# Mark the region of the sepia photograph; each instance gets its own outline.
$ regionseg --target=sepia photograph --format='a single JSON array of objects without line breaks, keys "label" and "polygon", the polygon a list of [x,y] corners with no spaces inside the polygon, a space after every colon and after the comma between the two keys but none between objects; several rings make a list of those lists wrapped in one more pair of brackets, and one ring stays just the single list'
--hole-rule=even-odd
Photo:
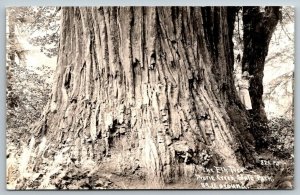
[{"label": "sepia photograph", "polygon": [[33,6],[21,7],[13,6],[6,9],[6,190],[89,190],[182,189],[212,190],[217,189],[294,189],[294,77],[295,55],[295,9],[291,6],[100,6],[85,7],[71,6]]}]

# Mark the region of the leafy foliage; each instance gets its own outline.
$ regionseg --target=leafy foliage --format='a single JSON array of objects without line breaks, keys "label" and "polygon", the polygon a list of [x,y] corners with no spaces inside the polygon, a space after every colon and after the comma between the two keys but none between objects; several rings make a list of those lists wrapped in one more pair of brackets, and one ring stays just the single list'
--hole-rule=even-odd
[{"label": "leafy foliage", "polygon": [[269,144],[269,150],[273,152],[273,154],[279,157],[284,159],[288,159],[293,157],[294,145],[294,124],[291,120],[281,117],[278,118],[275,118],[271,119],[269,123],[269,127],[271,131],[268,138],[273,144]]},{"label": "leafy foliage", "polygon": [[14,106],[7,109],[7,116],[8,128],[27,127],[36,119],[40,117],[40,112],[47,101],[51,90],[51,85],[49,81],[53,72],[48,66],[43,65],[40,67],[36,67],[39,72],[38,74],[36,70],[31,70],[24,67],[19,66],[14,62],[14,74],[19,76],[15,77],[15,78],[10,90],[14,92],[13,95],[13,99],[10,99],[11,104],[14,104]]},{"label": "leafy foliage", "polygon": [[277,117],[270,120],[268,124],[270,130],[265,138],[268,142],[268,148],[264,152],[259,155],[257,165],[260,171],[264,175],[268,175],[273,176],[274,180],[269,186],[270,188],[285,189],[291,189],[293,185],[294,169],[294,125],[293,127],[294,122],[293,120],[281,117]]},{"label": "leafy foliage", "polygon": [[8,81],[7,86],[7,124],[8,128],[23,128],[27,129],[32,122],[39,117],[40,112],[47,101],[50,90],[50,79],[53,72],[50,67],[43,65],[34,69],[29,69],[26,60],[26,55],[30,55],[29,51],[25,50],[19,40],[24,33],[31,37],[31,43],[36,46],[40,46],[45,55],[52,57],[57,55],[58,35],[59,21],[58,23],[59,10],[54,7],[12,7],[7,9],[8,23],[8,28],[9,30],[7,50],[8,55],[7,66],[7,77]]},{"label": "leafy foliage", "polygon": [[49,57],[57,56],[59,37],[58,33],[59,29],[59,19],[60,15],[59,8],[55,7],[17,7],[15,8],[10,8],[8,12],[9,15],[13,16],[14,23],[10,25],[16,25],[21,31],[21,33],[25,33],[30,34],[29,42],[35,46],[41,46],[41,52],[44,52],[45,55]]}]

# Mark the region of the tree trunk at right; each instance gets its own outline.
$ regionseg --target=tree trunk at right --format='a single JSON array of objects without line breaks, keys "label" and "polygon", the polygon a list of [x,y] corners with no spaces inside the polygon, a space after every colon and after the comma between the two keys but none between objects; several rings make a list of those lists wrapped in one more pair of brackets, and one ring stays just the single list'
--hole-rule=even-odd
[{"label": "tree trunk at right", "polygon": [[256,148],[261,149],[267,147],[268,143],[266,136],[269,131],[267,124],[267,118],[264,107],[263,96],[263,83],[265,60],[268,53],[269,44],[273,33],[275,29],[277,24],[281,17],[280,7],[265,7],[263,12],[259,7],[243,7],[243,16],[244,38],[244,50],[243,54],[242,65],[243,71],[247,71],[255,77],[250,80],[250,85],[249,92],[251,97],[253,110],[251,112],[251,117],[253,122],[251,124],[251,131],[256,141]]}]

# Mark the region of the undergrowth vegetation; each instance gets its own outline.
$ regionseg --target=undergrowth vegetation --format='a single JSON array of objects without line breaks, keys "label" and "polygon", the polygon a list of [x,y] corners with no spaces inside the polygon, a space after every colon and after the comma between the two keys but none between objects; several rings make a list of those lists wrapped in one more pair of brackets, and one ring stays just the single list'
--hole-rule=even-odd
[{"label": "undergrowth vegetation", "polygon": [[[7,163],[7,183],[8,189],[102,189],[126,189],[133,186],[128,186],[129,181],[125,181],[119,178],[125,178],[137,182],[136,187],[140,186],[145,187],[152,184],[145,183],[145,176],[136,164],[125,151],[118,154],[113,154],[117,158],[112,159],[106,158],[96,162],[90,157],[93,156],[86,153],[82,153],[81,162],[73,158],[69,155],[70,145],[62,145],[60,151],[51,151],[51,143],[44,138],[37,146],[33,137],[28,144],[23,141],[18,151],[15,145],[10,144],[8,148]],[[257,157],[256,167],[253,171],[262,175],[266,174],[274,177],[274,182],[268,182],[268,186],[274,185],[273,187],[287,181],[291,183],[293,179],[294,168],[294,158],[293,154],[294,144],[293,121],[281,117],[271,119],[268,124],[270,132],[267,138],[268,143],[268,149]],[[266,188],[266,183],[255,182],[257,183],[249,182],[248,186],[259,188]],[[114,146],[116,151],[122,149],[122,144]]]}]

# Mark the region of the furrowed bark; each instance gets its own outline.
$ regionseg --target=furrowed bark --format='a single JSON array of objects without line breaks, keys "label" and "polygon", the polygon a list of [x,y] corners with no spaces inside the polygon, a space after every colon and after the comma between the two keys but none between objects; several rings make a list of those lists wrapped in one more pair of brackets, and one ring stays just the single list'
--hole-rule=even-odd
[{"label": "furrowed bark", "polygon": [[221,165],[242,166],[251,159],[252,138],[247,131],[248,119],[238,100],[233,82],[233,47],[232,38],[235,9],[230,7],[110,7],[89,8],[67,7],[62,9],[62,20],[58,64],[51,97],[41,121],[43,128],[39,124],[35,129],[35,137],[45,136],[58,147],[64,144],[72,145],[71,156],[82,162],[84,158],[101,159],[114,154],[116,145],[122,143],[122,150],[117,152],[134,157],[136,162],[149,178],[155,178],[160,183],[173,181],[182,176],[194,176],[197,167],[212,165]]}]

